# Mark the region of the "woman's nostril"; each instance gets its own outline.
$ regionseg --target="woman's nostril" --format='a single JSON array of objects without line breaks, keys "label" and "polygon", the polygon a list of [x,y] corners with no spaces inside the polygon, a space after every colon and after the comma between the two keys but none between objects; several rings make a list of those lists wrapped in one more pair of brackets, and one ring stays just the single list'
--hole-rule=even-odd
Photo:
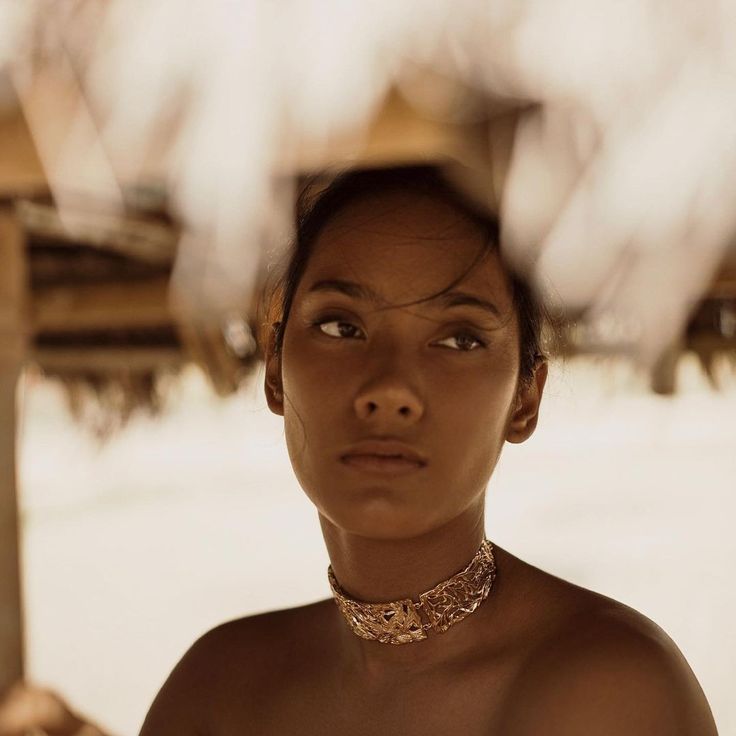
[{"label": "woman's nostril", "polygon": [[384,387],[379,388],[375,387],[363,393],[355,398],[354,407],[356,414],[363,419],[373,418],[371,419],[382,418],[389,420],[393,418],[399,418],[404,421],[419,419],[423,413],[423,408],[420,400],[412,395],[410,391],[404,388]]}]

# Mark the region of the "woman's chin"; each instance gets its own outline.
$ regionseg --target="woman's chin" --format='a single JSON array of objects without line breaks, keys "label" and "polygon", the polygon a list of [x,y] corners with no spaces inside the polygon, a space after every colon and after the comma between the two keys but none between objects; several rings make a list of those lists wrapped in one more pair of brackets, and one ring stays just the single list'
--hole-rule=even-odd
[{"label": "woman's chin", "polygon": [[427,533],[441,525],[441,521],[428,515],[427,510],[405,502],[399,503],[389,495],[376,494],[351,504],[349,508],[331,509],[322,512],[335,526],[349,533],[368,538],[380,540],[399,540],[413,538]]}]

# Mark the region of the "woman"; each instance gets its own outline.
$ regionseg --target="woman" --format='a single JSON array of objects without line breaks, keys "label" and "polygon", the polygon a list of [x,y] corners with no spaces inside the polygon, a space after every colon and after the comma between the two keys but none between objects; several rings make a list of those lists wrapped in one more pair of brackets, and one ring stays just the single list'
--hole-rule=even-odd
[{"label": "woman", "polygon": [[413,168],[349,173],[337,179],[301,218],[295,249],[279,292],[278,313],[266,342],[265,393],[270,410],[283,417],[289,455],[298,481],[316,508],[331,563],[329,577],[334,597],[305,606],[244,618],[217,627],[195,643],[172,672],[150,709],[141,736],[245,734],[387,734],[707,736],[716,732],[707,702],[692,672],[673,643],[655,624],[626,606],[553,577],[484,540],[485,489],[505,442],[523,443],[535,429],[548,370],[540,347],[541,313],[527,288],[506,270],[498,250],[497,225],[459,197],[433,168]]}]

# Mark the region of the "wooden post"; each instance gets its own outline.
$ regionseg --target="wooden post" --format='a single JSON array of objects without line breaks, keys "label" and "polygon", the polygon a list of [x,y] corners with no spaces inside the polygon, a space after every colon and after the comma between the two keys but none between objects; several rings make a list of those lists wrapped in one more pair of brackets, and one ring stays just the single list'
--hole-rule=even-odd
[{"label": "wooden post", "polygon": [[16,390],[25,353],[27,337],[24,327],[26,284],[24,241],[22,231],[13,209],[7,202],[0,202],[0,692],[23,675],[23,642],[18,504],[16,466],[16,442],[17,420]]}]

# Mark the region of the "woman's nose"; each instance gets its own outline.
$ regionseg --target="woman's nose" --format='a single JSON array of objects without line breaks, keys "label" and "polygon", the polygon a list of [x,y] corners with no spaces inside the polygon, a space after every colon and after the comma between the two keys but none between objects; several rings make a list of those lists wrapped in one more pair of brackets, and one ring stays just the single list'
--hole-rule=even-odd
[{"label": "woman's nose", "polygon": [[409,386],[392,382],[385,381],[378,383],[374,383],[359,393],[354,402],[355,413],[361,420],[392,421],[399,421],[403,424],[410,424],[419,420],[423,414],[424,410],[423,402]]}]

